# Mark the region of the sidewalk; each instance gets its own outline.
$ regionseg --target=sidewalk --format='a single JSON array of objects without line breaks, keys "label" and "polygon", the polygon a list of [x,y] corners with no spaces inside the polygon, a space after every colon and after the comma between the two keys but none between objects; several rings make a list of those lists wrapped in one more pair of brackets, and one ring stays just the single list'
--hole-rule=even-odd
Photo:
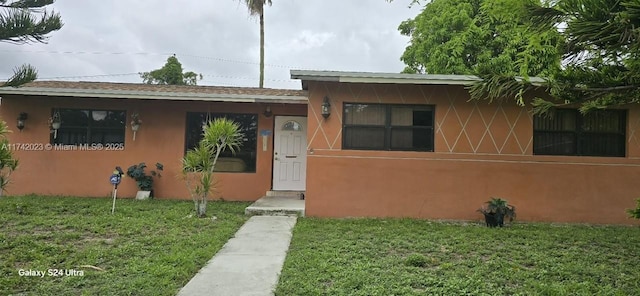
[{"label": "sidewalk", "polygon": [[214,295],[218,296],[265,295],[272,295],[278,280],[286,255],[292,235],[292,230],[297,218],[284,216],[255,216],[250,218],[210,261],[180,291],[178,296],[195,296]]}]

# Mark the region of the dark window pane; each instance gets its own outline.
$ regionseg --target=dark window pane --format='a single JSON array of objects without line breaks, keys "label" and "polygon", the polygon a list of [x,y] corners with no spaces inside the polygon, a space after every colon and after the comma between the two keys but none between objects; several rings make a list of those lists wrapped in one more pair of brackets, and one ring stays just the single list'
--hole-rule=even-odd
[{"label": "dark window pane", "polygon": [[391,149],[398,150],[418,150],[433,151],[433,129],[429,128],[421,128],[391,128]]},{"label": "dark window pane", "polygon": [[100,110],[64,109],[53,110],[52,114],[59,113],[61,121],[61,125],[57,132],[53,132],[51,139],[52,143],[70,145],[101,144],[124,144],[125,137],[126,115],[126,111]]},{"label": "dark window pane", "polygon": [[620,112],[612,111],[592,111],[584,116],[582,124],[582,130],[586,132],[611,132],[618,133],[622,131],[620,129],[622,116]]},{"label": "dark window pane", "polygon": [[344,108],[345,108],[344,112],[345,116],[344,120],[345,124],[352,125],[376,125],[381,126],[385,125],[386,119],[386,109],[384,105],[377,105],[355,104],[345,104]]},{"label": "dark window pane", "polygon": [[345,127],[344,132],[344,144],[346,148],[359,149],[385,149],[385,129],[376,127]]},{"label": "dark window pane", "polygon": [[68,145],[75,145],[84,144],[88,143],[87,138],[87,128],[60,128],[57,132],[54,143]]},{"label": "dark window pane", "polygon": [[431,107],[425,107],[399,106],[395,106],[391,108],[391,126],[422,126],[429,127],[433,126],[433,112]]},{"label": "dark window pane", "polygon": [[550,132],[535,132],[533,141],[534,145],[533,150],[533,154],[548,155],[572,155],[576,154],[576,133]]},{"label": "dark window pane", "polygon": [[590,112],[583,116],[579,114],[577,110],[570,110],[563,109],[555,111],[553,117],[534,117],[534,154],[551,155],[572,155],[595,156],[616,156],[625,157],[626,112],[622,110],[599,110]]},{"label": "dark window pane", "polygon": [[433,127],[434,122],[433,115],[434,114],[432,110],[429,111],[417,110],[415,111],[414,112],[413,120],[413,124],[414,126],[418,126]]},{"label": "dark window pane", "polygon": [[89,110],[69,109],[62,109],[58,111],[60,115],[61,123],[61,127],[87,127],[89,123]]},{"label": "dark window pane", "polygon": [[433,140],[434,110],[432,106],[369,104],[358,104],[346,103],[344,114],[343,149],[361,149],[421,151],[433,151]]},{"label": "dark window pane", "polygon": [[91,139],[92,139],[90,144],[111,144],[124,143],[124,134],[116,130],[101,130],[95,129],[91,131]]},{"label": "dark window pane", "polygon": [[124,127],[126,120],[126,116],[124,111],[95,111],[95,110],[91,112],[91,121],[92,119],[91,126],[94,127]]},{"label": "dark window pane", "polygon": [[187,113],[186,148],[185,152],[196,147],[202,138],[203,127],[207,122],[216,118],[226,118],[239,124],[240,130],[244,135],[243,141],[239,151],[234,154],[229,150],[226,150],[221,153],[216,167],[216,171],[233,172],[255,172],[256,168],[258,117],[256,114],[211,113]]},{"label": "dark window pane", "polygon": [[549,116],[534,116],[534,130],[543,131],[576,131],[576,118],[578,114],[576,110],[557,110]]},{"label": "dark window pane", "polygon": [[580,155],[591,156],[614,156],[625,157],[625,140],[624,136],[613,134],[596,134],[586,133],[582,135],[580,143]]}]

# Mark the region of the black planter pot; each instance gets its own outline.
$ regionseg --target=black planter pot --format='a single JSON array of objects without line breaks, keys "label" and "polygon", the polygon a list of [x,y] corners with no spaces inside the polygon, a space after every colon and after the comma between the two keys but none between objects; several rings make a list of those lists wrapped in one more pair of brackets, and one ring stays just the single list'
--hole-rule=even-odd
[{"label": "black planter pot", "polygon": [[485,217],[485,221],[487,226],[490,227],[503,227],[504,223],[504,214],[494,213],[483,213]]}]

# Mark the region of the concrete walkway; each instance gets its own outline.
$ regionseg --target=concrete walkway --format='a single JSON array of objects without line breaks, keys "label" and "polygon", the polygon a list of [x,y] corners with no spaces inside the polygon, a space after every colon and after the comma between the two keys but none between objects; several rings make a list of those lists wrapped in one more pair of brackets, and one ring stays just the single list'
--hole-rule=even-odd
[{"label": "concrete walkway", "polygon": [[264,295],[272,295],[278,280],[284,262],[291,238],[293,227],[297,221],[297,217],[279,216],[253,216],[240,228],[233,238],[228,241],[223,247],[196,275],[187,285],[180,290],[178,296],[198,296],[202,295],[231,296],[249,295],[253,296]]}]

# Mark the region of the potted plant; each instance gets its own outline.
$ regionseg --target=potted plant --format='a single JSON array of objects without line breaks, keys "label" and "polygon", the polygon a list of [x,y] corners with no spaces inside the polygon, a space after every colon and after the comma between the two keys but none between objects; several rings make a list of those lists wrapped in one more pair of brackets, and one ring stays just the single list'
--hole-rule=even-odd
[{"label": "potted plant", "polygon": [[487,201],[486,206],[479,209],[478,211],[484,215],[486,224],[489,227],[503,227],[505,218],[508,218],[510,223],[516,217],[515,208],[513,205],[509,205],[506,200],[499,198],[491,198],[491,200]]},{"label": "potted plant", "polygon": [[142,123],[142,121],[139,117],[139,114],[136,112],[134,112],[131,117],[132,118],[131,122],[131,126],[133,133],[133,140],[135,141],[137,131],[138,131]]},{"label": "potted plant", "polygon": [[58,138],[57,137],[57,132],[58,130],[61,126],[61,117],[59,113],[59,112],[56,111],[49,119],[48,121],[49,127],[52,133],[54,133],[54,139]]},{"label": "potted plant", "polygon": [[130,177],[135,180],[139,189],[136,196],[136,199],[142,200],[154,197],[153,196],[153,187],[154,177],[161,177],[160,171],[163,171],[163,165],[160,163],[156,163],[156,170],[151,170],[148,175],[145,170],[147,167],[143,161],[142,163],[131,165],[127,170],[126,174]]}]

